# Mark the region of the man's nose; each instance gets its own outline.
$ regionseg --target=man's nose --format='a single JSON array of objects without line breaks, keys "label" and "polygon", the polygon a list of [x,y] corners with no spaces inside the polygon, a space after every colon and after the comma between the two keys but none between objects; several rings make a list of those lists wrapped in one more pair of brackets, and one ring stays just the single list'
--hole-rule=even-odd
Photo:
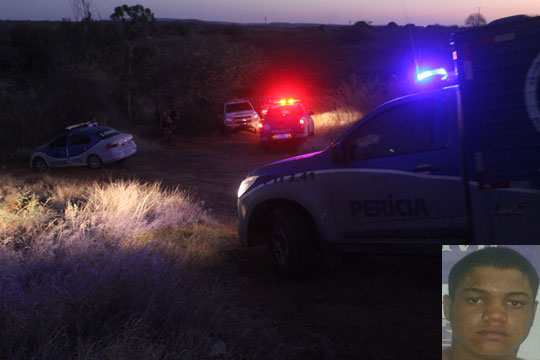
[{"label": "man's nose", "polygon": [[483,320],[490,321],[495,321],[506,322],[507,318],[507,310],[504,301],[496,300],[491,300],[486,303],[484,309],[483,316]]}]

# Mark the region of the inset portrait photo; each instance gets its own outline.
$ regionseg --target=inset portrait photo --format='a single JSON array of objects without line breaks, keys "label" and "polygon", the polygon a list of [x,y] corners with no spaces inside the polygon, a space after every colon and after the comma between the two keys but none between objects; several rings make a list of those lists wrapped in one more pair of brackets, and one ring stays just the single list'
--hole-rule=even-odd
[{"label": "inset portrait photo", "polygon": [[490,360],[494,359],[509,360],[540,360],[540,315],[537,315],[540,266],[540,245],[444,245],[442,249],[442,360]]}]

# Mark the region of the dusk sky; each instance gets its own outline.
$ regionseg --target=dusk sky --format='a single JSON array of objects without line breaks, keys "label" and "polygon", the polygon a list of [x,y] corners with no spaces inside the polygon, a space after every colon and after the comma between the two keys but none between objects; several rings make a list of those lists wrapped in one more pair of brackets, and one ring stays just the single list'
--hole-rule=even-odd
[{"label": "dusk sky", "polygon": [[[412,23],[419,25],[439,24],[444,25],[463,25],[465,18],[479,9],[488,22],[502,17],[519,14],[535,15],[540,14],[540,0],[446,0],[442,1],[424,0],[382,0],[372,1],[350,0],[330,0],[326,1],[306,0],[142,0],[131,2],[108,0],[93,0],[93,13],[95,18],[108,19],[115,6],[124,4],[133,5],[138,3],[151,9],[158,18],[200,19],[201,20],[246,23],[254,22],[263,23],[266,16],[268,22],[309,22],[327,24],[347,24],[361,20],[370,21],[375,25],[384,25],[391,21],[401,25]],[[68,0],[0,0],[0,20],[59,20],[73,17]]]}]

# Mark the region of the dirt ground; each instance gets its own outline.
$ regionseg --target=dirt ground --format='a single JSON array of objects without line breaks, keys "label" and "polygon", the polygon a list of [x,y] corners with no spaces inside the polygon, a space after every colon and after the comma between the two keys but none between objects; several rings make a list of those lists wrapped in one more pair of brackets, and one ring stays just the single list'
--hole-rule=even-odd
[{"label": "dirt ground", "polygon": [[[338,265],[326,268],[306,280],[291,281],[281,278],[275,271],[271,257],[265,247],[243,249],[236,238],[227,253],[227,264],[241,281],[235,281],[230,290],[239,301],[269,319],[282,335],[308,345],[301,359],[434,359],[439,356],[439,284],[440,256],[415,255],[411,256],[360,254],[348,256]],[[241,133],[229,137],[213,136],[197,138],[176,138],[161,151],[144,155],[138,154],[122,163],[107,166],[99,173],[106,178],[134,178],[150,181],[161,180],[163,184],[188,189],[196,199],[200,199],[219,222],[231,228],[233,234],[236,227],[236,195],[239,184],[249,171],[264,164],[295,155],[294,148],[278,148],[266,153],[259,144],[257,134]],[[96,173],[84,168],[51,170],[54,176],[96,179]]]}]

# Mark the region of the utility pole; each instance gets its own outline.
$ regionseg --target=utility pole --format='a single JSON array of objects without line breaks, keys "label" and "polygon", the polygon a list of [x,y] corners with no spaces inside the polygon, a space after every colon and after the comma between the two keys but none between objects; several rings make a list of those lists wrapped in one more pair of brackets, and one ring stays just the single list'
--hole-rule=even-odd
[{"label": "utility pole", "polygon": [[265,16],[264,18],[265,22],[265,27],[267,24],[267,17]]}]

